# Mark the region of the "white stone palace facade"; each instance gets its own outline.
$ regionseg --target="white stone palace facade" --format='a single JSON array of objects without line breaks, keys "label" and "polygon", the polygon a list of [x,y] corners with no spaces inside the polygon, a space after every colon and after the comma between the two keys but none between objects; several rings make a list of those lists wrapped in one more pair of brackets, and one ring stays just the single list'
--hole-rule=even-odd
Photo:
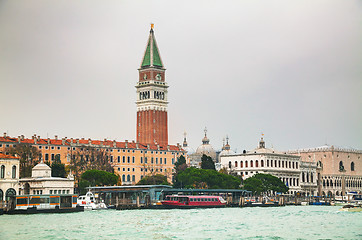
[{"label": "white stone palace facade", "polygon": [[339,198],[343,195],[344,196],[350,192],[362,193],[362,151],[353,149],[334,147],[336,146],[324,146],[322,147],[288,151],[288,154],[292,154],[300,157],[302,161],[312,165],[317,167],[318,193],[319,196],[326,196]]},{"label": "white stone palace facade", "polygon": [[[220,156],[220,159],[222,167],[227,169],[228,172],[233,172],[245,179],[259,173],[270,174],[277,177],[286,184],[289,188],[288,194],[295,194],[302,191],[301,178],[301,174],[304,170],[301,164],[300,157],[293,155],[275,151],[274,149],[265,148],[265,143],[263,137],[259,143],[259,147],[249,152],[244,151],[243,153],[239,154],[224,155]],[[315,185],[315,191],[316,189],[316,183]]]}]

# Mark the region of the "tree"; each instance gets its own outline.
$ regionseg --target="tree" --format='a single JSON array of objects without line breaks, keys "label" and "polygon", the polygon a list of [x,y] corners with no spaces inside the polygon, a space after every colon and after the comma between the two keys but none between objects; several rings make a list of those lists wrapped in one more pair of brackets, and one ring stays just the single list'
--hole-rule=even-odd
[{"label": "tree", "polygon": [[114,169],[112,165],[109,160],[110,160],[110,154],[103,148],[97,148],[90,146],[79,147],[77,151],[71,151],[70,170],[72,170],[76,180],[77,180],[79,184],[80,176],[83,172],[89,170],[100,170],[109,172],[114,174]]},{"label": "tree", "polygon": [[161,174],[155,174],[157,175],[152,175],[146,176],[139,181],[136,185],[170,185],[170,184],[167,180],[167,176],[165,176]]},{"label": "tree", "polygon": [[83,193],[85,192],[85,188],[91,186],[108,186],[115,185],[117,184],[119,180],[119,176],[113,173],[108,172],[106,171],[98,170],[92,169],[94,170],[88,170],[83,173],[79,182],[79,188],[82,194]]},{"label": "tree", "polygon": [[54,160],[51,165],[52,177],[63,177],[63,179],[66,175],[65,165],[61,163],[60,156],[61,155],[56,155]]},{"label": "tree", "polygon": [[175,164],[175,172],[177,173],[182,171],[186,169],[187,167],[186,160],[184,156],[182,154],[177,160]]},{"label": "tree", "polygon": [[190,167],[192,168],[188,168],[177,175],[174,187],[178,188],[182,187],[189,188],[200,188],[221,189],[236,189],[240,187],[241,180],[233,176],[217,172],[217,171],[209,169],[201,169]]},{"label": "tree", "polygon": [[26,143],[20,143],[16,145],[15,146],[6,148],[5,151],[14,156],[17,155],[20,159],[20,178],[29,177],[31,177],[32,172],[32,168],[38,163],[39,163],[41,156],[41,152],[35,147],[30,144]]},{"label": "tree", "polygon": [[259,194],[269,192],[269,191],[286,193],[289,189],[279,178],[269,174],[264,174],[258,173],[251,177],[244,180],[244,184],[243,188],[252,192],[259,195]]},{"label": "tree", "polygon": [[215,165],[211,157],[204,154],[203,155],[201,159],[201,168],[204,169],[209,169],[216,170],[215,167]]}]

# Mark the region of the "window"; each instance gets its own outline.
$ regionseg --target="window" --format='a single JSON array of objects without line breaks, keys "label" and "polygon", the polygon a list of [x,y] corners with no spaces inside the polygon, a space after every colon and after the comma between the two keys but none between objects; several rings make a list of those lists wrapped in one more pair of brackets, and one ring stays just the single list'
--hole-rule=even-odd
[{"label": "window", "polygon": [[264,162],[265,161],[261,160],[261,167],[264,167]]},{"label": "window", "polygon": [[54,161],[55,159],[55,155],[53,154],[51,154],[51,160]]},{"label": "window", "polygon": [[132,175],[132,181],[135,182],[135,175]]},{"label": "window", "polygon": [[135,168],[132,168],[132,172],[135,172]]},{"label": "window", "polygon": [[3,179],[5,178],[5,166],[3,165],[2,164],[1,169],[0,178]]},{"label": "window", "polygon": [[145,161],[144,161],[146,165],[147,163],[147,157],[145,157]]},{"label": "window", "polygon": [[54,150],[54,146],[52,146],[51,149]]},{"label": "window", "polygon": [[238,164],[236,160],[235,163],[235,167],[238,167]]},{"label": "window", "polygon": [[120,171],[120,168],[118,166],[118,171]]},{"label": "window", "polygon": [[140,158],[141,163],[143,163],[143,157]]},{"label": "window", "polygon": [[132,159],[132,163],[135,163],[135,157],[133,155]]},{"label": "window", "polygon": [[110,162],[114,163],[113,162],[113,156],[110,156]]},{"label": "window", "polygon": [[154,158],[152,156],[151,158],[151,162],[153,165],[154,161]]},{"label": "window", "polygon": [[253,161],[251,159],[250,163],[250,167],[253,167]]},{"label": "window", "polygon": [[45,161],[48,161],[49,159],[49,154],[47,152],[45,155]]},{"label": "window", "polygon": [[127,156],[127,163],[130,163],[130,158],[131,157]]},{"label": "window", "polygon": [[162,164],[162,158],[160,158],[160,164]]},{"label": "window", "polygon": [[122,176],[122,181],[125,182],[126,178],[124,174]]},{"label": "window", "polygon": [[125,156],[122,157],[122,162],[125,163]]},{"label": "window", "polygon": [[16,166],[13,166],[12,169],[12,178],[15,179],[16,177]]},{"label": "window", "polygon": [[174,164],[174,158],[172,158],[172,164]]},{"label": "window", "polygon": [[117,159],[118,163],[120,163],[120,156],[118,156]]},{"label": "window", "polygon": [[355,171],[355,167],[354,162],[351,162],[351,171]]},{"label": "window", "polygon": [[259,167],[259,164],[257,159],[255,162],[255,167]]},{"label": "window", "polygon": [[60,150],[60,147],[58,145],[57,149]]},{"label": "window", "polygon": [[240,161],[240,168],[243,168],[243,161]]},{"label": "window", "polygon": [[128,182],[131,181],[130,175],[127,175],[127,180]]},{"label": "window", "polygon": [[42,146],[39,146],[39,149],[42,149]]},{"label": "window", "polygon": [[167,159],[165,157],[164,162],[164,164],[167,164]]},{"label": "window", "polygon": [[50,194],[54,193],[53,192],[53,190],[50,190]]},{"label": "window", "polygon": [[127,168],[128,173],[130,170],[130,168]]},{"label": "window", "polygon": [[245,161],[245,167],[248,168],[248,161]]},{"label": "window", "polygon": [[158,164],[158,158],[156,156],[156,164]]},{"label": "window", "polygon": [[229,161],[229,169],[231,169],[231,161]]}]

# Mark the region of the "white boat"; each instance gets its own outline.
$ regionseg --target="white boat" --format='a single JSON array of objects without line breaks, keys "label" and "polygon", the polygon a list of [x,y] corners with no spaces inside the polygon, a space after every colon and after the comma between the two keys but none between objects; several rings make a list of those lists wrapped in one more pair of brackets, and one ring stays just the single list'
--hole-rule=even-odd
[{"label": "white boat", "polygon": [[84,210],[94,210],[107,209],[107,207],[105,203],[104,202],[98,203],[97,204],[93,193],[89,191],[85,194],[87,195],[82,195],[78,197],[77,201],[77,205],[85,207],[84,208]]},{"label": "white boat", "polygon": [[341,211],[356,212],[362,212],[362,207],[357,205],[358,206],[354,205],[347,205],[343,206],[340,210]]}]

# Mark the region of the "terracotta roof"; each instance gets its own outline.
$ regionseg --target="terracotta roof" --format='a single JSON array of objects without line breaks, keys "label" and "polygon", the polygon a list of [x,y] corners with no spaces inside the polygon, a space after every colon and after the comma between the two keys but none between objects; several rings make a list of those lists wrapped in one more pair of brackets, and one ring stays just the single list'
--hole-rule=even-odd
[{"label": "terracotta roof", "polygon": [[0,153],[0,158],[3,159],[19,159],[19,157],[12,156],[10,155],[6,155],[2,153]]},{"label": "terracotta roof", "polygon": [[[184,150],[175,145],[161,145],[157,146],[156,144],[152,144],[138,143],[138,150],[139,149],[147,150],[174,151],[184,151]],[[128,142],[121,142],[115,141],[115,148],[126,148],[126,144],[128,149],[137,149],[137,143],[133,142],[134,141]],[[59,145],[59,146],[63,145],[71,146],[71,139],[64,139],[66,140],[58,139],[49,139],[50,145]],[[102,140],[90,140],[91,145],[105,146],[114,147],[114,141],[112,140],[100,141]],[[15,144],[19,143],[19,139],[19,138],[4,137],[0,137],[0,142],[12,143]],[[85,145],[89,145],[89,139],[78,139],[73,139],[73,144],[80,144]],[[20,144],[21,143],[35,144],[34,138],[25,138],[20,140]],[[48,143],[48,139],[39,138],[41,139],[36,138],[36,144],[47,145]]]}]

